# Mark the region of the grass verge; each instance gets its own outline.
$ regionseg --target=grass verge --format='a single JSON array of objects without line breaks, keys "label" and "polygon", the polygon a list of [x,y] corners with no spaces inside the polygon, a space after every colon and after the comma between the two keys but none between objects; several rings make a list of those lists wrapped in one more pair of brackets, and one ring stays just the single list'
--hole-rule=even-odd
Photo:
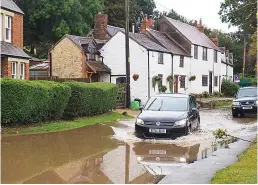
[{"label": "grass verge", "polygon": [[110,112],[112,113],[108,113],[97,116],[80,118],[69,121],[61,121],[46,123],[38,125],[30,125],[25,127],[21,127],[3,128],[2,131],[2,135],[6,136],[9,135],[15,135],[34,134],[45,133],[63,131],[69,130],[82,127],[99,123],[103,123],[114,122],[118,120],[119,119],[130,118],[134,118],[131,116],[123,116],[122,114],[114,112]]},{"label": "grass verge", "polygon": [[232,103],[231,99],[230,101],[216,101],[215,104],[216,109],[217,108],[230,107],[231,107]]},{"label": "grass verge", "polygon": [[238,157],[238,161],[234,164],[221,170],[217,171],[211,182],[213,184],[256,184],[257,182],[257,142],[256,144],[252,144],[247,150]]}]

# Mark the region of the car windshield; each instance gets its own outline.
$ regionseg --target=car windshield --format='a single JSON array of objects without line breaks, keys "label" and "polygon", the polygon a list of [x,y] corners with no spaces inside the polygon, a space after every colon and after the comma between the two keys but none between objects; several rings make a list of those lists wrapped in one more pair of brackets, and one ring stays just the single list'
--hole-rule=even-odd
[{"label": "car windshield", "polygon": [[152,97],[147,103],[144,109],[144,110],[155,111],[186,111],[187,109],[187,98],[183,97],[184,98],[174,97]]},{"label": "car windshield", "polygon": [[238,91],[237,98],[246,97],[256,97],[257,95],[257,88],[248,88],[244,89],[241,89]]}]

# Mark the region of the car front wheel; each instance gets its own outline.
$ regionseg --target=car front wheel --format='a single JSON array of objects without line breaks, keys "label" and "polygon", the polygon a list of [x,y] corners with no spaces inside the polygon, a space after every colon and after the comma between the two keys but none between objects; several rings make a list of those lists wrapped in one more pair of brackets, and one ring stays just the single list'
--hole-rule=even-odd
[{"label": "car front wheel", "polygon": [[238,116],[238,112],[236,111],[232,111],[232,114],[233,118],[239,117]]},{"label": "car front wheel", "polygon": [[185,135],[188,135],[191,131],[191,125],[187,126],[186,127]]}]

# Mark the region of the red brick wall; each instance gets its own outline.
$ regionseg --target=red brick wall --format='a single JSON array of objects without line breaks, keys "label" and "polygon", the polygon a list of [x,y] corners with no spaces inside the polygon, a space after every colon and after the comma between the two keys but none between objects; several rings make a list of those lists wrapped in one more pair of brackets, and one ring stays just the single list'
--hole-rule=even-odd
[{"label": "red brick wall", "polygon": [[25,79],[28,80],[29,80],[29,63],[26,63],[25,66]]},{"label": "red brick wall", "polygon": [[1,62],[1,70],[3,77],[10,78],[11,78],[11,62],[6,61],[8,60],[4,60],[2,61]]},{"label": "red brick wall", "polygon": [[11,32],[12,38],[12,43],[16,46],[21,47],[19,48],[23,48],[23,15],[19,14],[14,14],[13,18],[12,19],[12,28],[11,30],[12,34]]}]

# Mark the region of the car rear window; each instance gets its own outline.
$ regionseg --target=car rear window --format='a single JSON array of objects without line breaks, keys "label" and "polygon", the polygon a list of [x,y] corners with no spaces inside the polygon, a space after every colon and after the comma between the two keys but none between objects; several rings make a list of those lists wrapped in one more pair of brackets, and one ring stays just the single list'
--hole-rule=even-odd
[{"label": "car rear window", "polygon": [[247,88],[245,89],[241,89],[238,91],[237,98],[246,97],[256,97],[258,95],[257,90],[257,88]]},{"label": "car rear window", "polygon": [[144,110],[157,111],[186,111],[187,109],[187,98],[183,97],[152,97],[147,103],[144,109]]}]

